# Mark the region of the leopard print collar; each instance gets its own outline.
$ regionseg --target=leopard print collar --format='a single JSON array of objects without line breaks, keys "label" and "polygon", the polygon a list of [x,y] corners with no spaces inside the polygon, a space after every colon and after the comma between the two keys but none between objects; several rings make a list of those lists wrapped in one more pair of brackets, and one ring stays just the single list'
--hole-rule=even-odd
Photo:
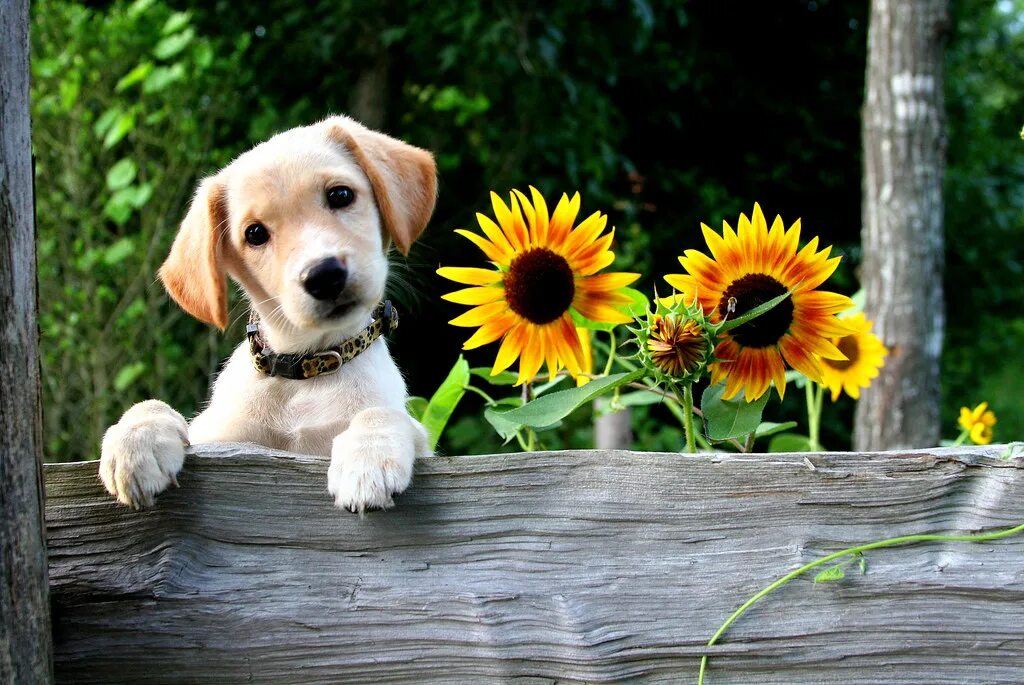
[{"label": "leopard print collar", "polygon": [[259,318],[255,310],[251,310],[247,332],[252,362],[258,371],[267,375],[296,380],[307,379],[336,372],[343,364],[350,361],[366,350],[382,335],[395,330],[399,321],[398,312],[388,299],[374,309],[371,323],[357,335],[342,342],[338,345],[318,352],[302,354],[275,354],[263,340],[259,330]]}]

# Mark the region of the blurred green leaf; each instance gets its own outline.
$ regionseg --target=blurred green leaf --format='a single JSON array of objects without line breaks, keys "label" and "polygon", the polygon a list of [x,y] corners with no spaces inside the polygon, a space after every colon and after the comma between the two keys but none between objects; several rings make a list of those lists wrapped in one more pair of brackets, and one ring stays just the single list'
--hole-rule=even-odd
[{"label": "blurred green leaf", "polygon": [[506,386],[510,386],[515,384],[518,378],[517,374],[509,371],[504,371],[495,376],[490,375],[491,369],[487,367],[474,367],[471,371],[472,375],[479,377],[493,385]]},{"label": "blurred green leaf", "polygon": [[124,391],[138,380],[138,379],[146,370],[146,364],[143,362],[135,362],[124,366],[118,371],[113,383],[114,389],[119,392]]},{"label": "blurred green leaf", "polygon": [[184,66],[179,63],[169,67],[160,66],[155,67],[143,82],[143,92],[147,94],[154,94],[162,91],[172,84],[184,80],[186,74]]},{"label": "blurred green leaf", "polygon": [[772,438],[768,447],[768,452],[773,453],[798,452],[808,452],[812,451],[808,436],[801,435],[793,433],[783,433]]},{"label": "blurred green leaf", "polygon": [[744,437],[755,431],[761,423],[761,416],[771,393],[767,392],[754,402],[746,402],[742,392],[732,399],[724,401],[725,383],[718,383],[707,387],[702,395],[701,404],[708,439],[720,441]]},{"label": "blurred green leaf", "polygon": [[782,423],[762,422],[755,431],[755,438],[761,438],[770,436],[795,428],[798,424],[794,421],[788,421]]},{"label": "blurred green leaf", "polygon": [[136,162],[129,158],[123,158],[116,163],[108,170],[106,178],[107,188],[111,190],[119,190],[127,186],[135,179],[138,169]]},{"label": "blurred green leaf", "polygon": [[131,238],[126,237],[120,239],[108,247],[105,252],[103,260],[107,265],[114,265],[121,262],[131,254],[134,249],[134,243]]},{"label": "blurred green leaf", "polygon": [[103,142],[103,147],[108,149],[111,148],[121,141],[124,137],[134,129],[135,125],[135,114],[131,112],[123,112],[116,117],[108,129]]},{"label": "blurred green leaf", "polygon": [[122,92],[132,86],[145,80],[153,70],[154,66],[152,62],[147,61],[139,64],[118,81],[115,87],[115,92]]},{"label": "blurred green leaf", "polygon": [[429,435],[431,449],[434,449],[448,421],[459,402],[466,392],[465,388],[470,380],[469,365],[461,354],[443,382],[432,396],[424,409],[421,422]]},{"label": "blurred green leaf", "polygon": [[191,18],[189,12],[175,12],[167,19],[162,28],[161,33],[165,36],[176,32],[187,26]]},{"label": "blurred green leaf", "polygon": [[156,58],[162,60],[167,60],[176,55],[186,48],[195,36],[194,30],[190,28],[181,32],[166,36],[157,43],[152,52]]},{"label": "blurred green leaf", "polygon": [[417,420],[421,420],[425,412],[428,405],[428,401],[426,398],[418,396],[409,396],[406,401],[406,408],[411,417]]}]

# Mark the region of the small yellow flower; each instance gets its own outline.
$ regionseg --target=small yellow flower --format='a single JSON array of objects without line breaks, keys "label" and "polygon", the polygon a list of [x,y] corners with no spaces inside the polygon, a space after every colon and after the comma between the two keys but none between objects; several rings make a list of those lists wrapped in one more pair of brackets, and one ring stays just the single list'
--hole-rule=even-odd
[{"label": "small yellow flower", "polygon": [[821,369],[821,384],[830,390],[832,401],[836,401],[844,390],[849,397],[859,400],[860,390],[868,387],[884,365],[884,358],[889,352],[878,337],[871,332],[872,324],[861,312],[847,317],[839,317],[853,330],[850,334],[831,340],[847,358],[842,360],[819,358]]},{"label": "small yellow flower", "polygon": [[993,426],[998,422],[992,411],[988,410],[988,402],[982,402],[972,410],[967,407],[961,407],[958,423],[969,435],[972,442],[981,445],[989,444],[992,440],[993,434]]}]

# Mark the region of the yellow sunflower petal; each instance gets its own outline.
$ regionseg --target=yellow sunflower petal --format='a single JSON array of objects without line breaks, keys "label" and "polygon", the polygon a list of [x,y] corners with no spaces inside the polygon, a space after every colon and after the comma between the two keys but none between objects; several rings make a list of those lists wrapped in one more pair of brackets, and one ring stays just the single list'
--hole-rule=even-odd
[{"label": "yellow sunflower petal", "polygon": [[533,202],[536,217],[534,227],[536,234],[537,244],[547,244],[549,241],[548,235],[549,223],[549,215],[547,206],[543,197],[537,189],[532,184],[529,188]]},{"label": "yellow sunflower petal", "polygon": [[515,321],[510,312],[506,314],[491,318],[480,327],[463,345],[464,350],[474,349],[497,340],[504,335]]},{"label": "yellow sunflower petal", "polygon": [[595,275],[584,278],[577,281],[577,287],[584,289],[588,292],[610,291],[619,289],[628,286],[637,280],[641,275],[637,273],[621,272],[612,272],[608,273]]},{"label": "yellow sunflower petal", "polygon": [[490,260],[497,263],[507,263],[511,258],[511,253],[503,250],[490,241],[476,234],[464,229],[456,229],[454,232],[468,239],[482,251],[487,257]]},{"label": "yellow sunflower petal", "polygon": [[450,280],[467,285],[489,285],[500,282],[504,276],[501,271],[469,267],[441,267],[435,272],[439,275]]},{"label": "yellow sunflower petal", "polygon": [[479,305],[486,304],[500,300],[504,300],[504,290],[499,287],[472,287],[441,295],[442,299],[458,304],[469,305]]},{"label": "yellow sunflower petal", "polygon": [[482,325],[491,319],[507,311],[508,307],[507,303],[503,300],[478,306],[449,321],[451,325],[462,327],[469,327]]},{"label": "yellow sunflower petal", "polygon": [[570,199],[564,192],[556,207],[549,223],[549,239],[551,243],[556,245],[564,242],[568,235],[579,212],[581,200],[578,192]]},{"label": "yellow sunflower petal", "polygon": [[497,375],[511,366],[522,352],[526,338],[525,333],[526,326],[520,322],[511,327],[503,339],[491,371],[491,375]]}]

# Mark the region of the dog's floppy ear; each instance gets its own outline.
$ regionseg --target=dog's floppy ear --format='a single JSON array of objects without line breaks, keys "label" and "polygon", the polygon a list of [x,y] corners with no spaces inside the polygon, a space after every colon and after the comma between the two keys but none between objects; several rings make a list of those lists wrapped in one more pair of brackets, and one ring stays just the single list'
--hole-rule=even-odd
[{"label": "dog's floppy ear", "polygon": [[348,149],[370,180],[385,230],[401,252],[406,256],[412,244],[424,230],[434,209],[437,193],[437,171],[433,155],[429,152],[369,129],[346,117],[334,117],[326,121],[330,138]]},{"label": "dog's floppy ear", "polygon": [[226,189],[221,181],[214,177],[203,181],[197,191],[187,214],[174,241],[169,254],[159,271],[159,275],[168,293],[185,311],[200,321],[216,326],[222,330],[226,327],[228,314],[227,303],[226,275],[222,259],[222,236],[227,226]]}]

